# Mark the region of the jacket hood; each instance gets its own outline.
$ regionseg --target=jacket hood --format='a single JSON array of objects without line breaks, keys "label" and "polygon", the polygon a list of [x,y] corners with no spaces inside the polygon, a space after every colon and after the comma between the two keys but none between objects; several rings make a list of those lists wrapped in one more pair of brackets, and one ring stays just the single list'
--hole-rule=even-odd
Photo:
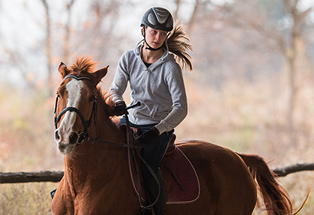
[{"label": "jacket hood", "polygon": [[[163,62],[171,60],[174,60],[175,61],[174,57],[171,53],[170,55],[169,53],[166,49],[162,48],[162,49],[164,52],[160,59]],[[135,54],[139,57],[141,58],[141,52],[143,45],[144,44],[141,44],[137,46],[134,50]]]}]

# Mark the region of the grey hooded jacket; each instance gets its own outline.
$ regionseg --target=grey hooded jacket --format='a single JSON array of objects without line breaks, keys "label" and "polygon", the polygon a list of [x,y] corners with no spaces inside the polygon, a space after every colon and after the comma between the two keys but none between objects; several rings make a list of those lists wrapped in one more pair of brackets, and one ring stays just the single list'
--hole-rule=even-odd
[{"label": "grey hooded jacket", "polygon": [[128,110],[129,114],[129,120],[134,124],[140,125],[157,124],[156,127],[160,133],[174,129],[187,116],[187,102],[185,88],[181,68],[176,62],[173,55],[164,50],[163,56],[147,68],[141,58],[142,44],[136,48],[125,52],[120,59],[115,76],[114,80],[109,90],[113,92],[113,102],[123,101],[123,95],[129,81],[131,92],[131,105],[140,102],[140,106]]}]

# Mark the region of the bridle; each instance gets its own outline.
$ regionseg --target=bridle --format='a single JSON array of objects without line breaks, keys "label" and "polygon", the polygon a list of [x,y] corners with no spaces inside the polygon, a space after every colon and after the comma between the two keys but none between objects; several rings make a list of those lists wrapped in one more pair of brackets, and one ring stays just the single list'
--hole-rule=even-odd
[{"label": "bridle", "polygon": [[[70,112],[75,112],[80,118],[83,125],[84,129],[83,131],[79,132],[78,144],[82,143],[84,139],[85,139],[89,136],[88,133],[88,128],[90,127],[93,117],[96,124],[97,101],[97,94],[94,98],[92,111],[89,120],[85,120],[85,119],[82,113],[75,107],[67,107],[60,112],[58,116],[56,114],[58,102],[60,95],[57,93],[54,110],[54,117],[55,129],[59,128],[58,127],[58,124],[64,114],[69,111]],[[95,87],[96,89],[96,84],[93,80],[88,77],[84,76],[82,78],[72,74],[68,74],[70,75],[65,76],[63,80],[64,81],[67,79],[71,78],[75,79],[79,81],[84,80],[86,80],[92,83]]]},{"label": "bridle", "polygon": [[[57,94],[55,103],[54,112],[54,117],[55,129],[59,128],[58,127],[58,124],[64,114],[69,111],[70,112],[75,112],[80,118],[82,122],[84,129],[83,131],[79,132],[78,144],[80,144],[85,140],[92,141],[93,143],[95,142],[99,142],[114,145],[119,147],[134,148],[143,148],[143,146],[139,145],[137,145],[129,144],[129,140],[130,136],[128,134],[127,137],[127,143],[120,143],[103,140],[98,137],[94,138],[90,137],[88,133],[88,130],[91,124],[93,117],[94,119],[94,124],[96,123],[97,103],[98,94],[94,98],[92,111],[89,120],[85,120],[85,119],[82,113],[77,108],[73,107],[67,107],[60,112],[58,116],[56,112],[57,110],[58,100],[60,96],[61,95]],[[64,81],[69,78],[73,78],[79,81],[85,80],[89,81],[96,87],[97,84],[91,79],[90,78],[85,76],[81,77],[71,74],[67,75],[63,80]],[[127,109],[129,109],[140,105],[140,103],[136,103],[135,105],[130,106],[126,108],[126,118],[127,116]],[[127,131],[129,129],[129,125],[128,124],[128,128]]]}]

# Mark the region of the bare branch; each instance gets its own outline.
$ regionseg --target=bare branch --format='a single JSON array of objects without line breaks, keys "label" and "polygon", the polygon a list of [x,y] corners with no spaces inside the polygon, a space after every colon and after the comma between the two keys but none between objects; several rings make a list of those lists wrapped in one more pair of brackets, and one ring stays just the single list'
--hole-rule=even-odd
[{"label": "bare branch", "polygon": [[181,0],[175,0],[176,4],[176,9],[173,14],[174,18],[177,19],[178,17],[179,10],[181,5]]},{"label": "bare branch", "polygon": [[49,90],[49,95],[51,95],[53,94],[52,85],[52,62],[51,43],[52,40],[51,35],[51,23],[50,12],[50,8],[48,4],[47,0],[41,0],[45,10],[45,18],[46,22],[45,25],[46,35],[46,39],[45,43],[46,47],[47,65],[47,70],[48,76],[47,83]]},{"label": "bare branch", "polygon": [[199,0],[196,0],[195,2],[193,11],[191,16],[189,22],[187,29],[187,33],[190,34],[191,34],[193,26],[194,26],[195,20],[196,20],[198,11],[201,5],[200,4]]},{"label": "bare branch", "polygon": [[314,163],[305,163],[301,164],[297,164],[280,168],[273,169],[273,172],[277,174],[278,177],[282,177],[292,173],[294,173],[302,171],[313,171],[314,169]]},{"label": "bare branch", "polygon": [[67,3],[66,7],[67,11],[67,21],[65,25],[65,35],[63,51],[63,61],[68,62],[69,55],[70,51],[70,41],[71,23],[70,23],[72,16],[72,7],[75,1],[76,0],[71,0],[71,1]]}]

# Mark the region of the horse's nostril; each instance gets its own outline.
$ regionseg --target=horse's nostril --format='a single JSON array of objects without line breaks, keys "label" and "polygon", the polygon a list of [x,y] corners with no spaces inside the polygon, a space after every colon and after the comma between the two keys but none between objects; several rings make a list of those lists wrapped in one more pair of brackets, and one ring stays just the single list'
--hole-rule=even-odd
[{"label": "horse's nostril", "polygon": [[72,132],[69,138],[69,143],[72,144],[76,144],[78,139],[78,134],[74,132]]},{"label": "horse's nostril", "polygon": [[60,138],[59,131],[57,129],[55,132],[55,140],[60,140]]}]

